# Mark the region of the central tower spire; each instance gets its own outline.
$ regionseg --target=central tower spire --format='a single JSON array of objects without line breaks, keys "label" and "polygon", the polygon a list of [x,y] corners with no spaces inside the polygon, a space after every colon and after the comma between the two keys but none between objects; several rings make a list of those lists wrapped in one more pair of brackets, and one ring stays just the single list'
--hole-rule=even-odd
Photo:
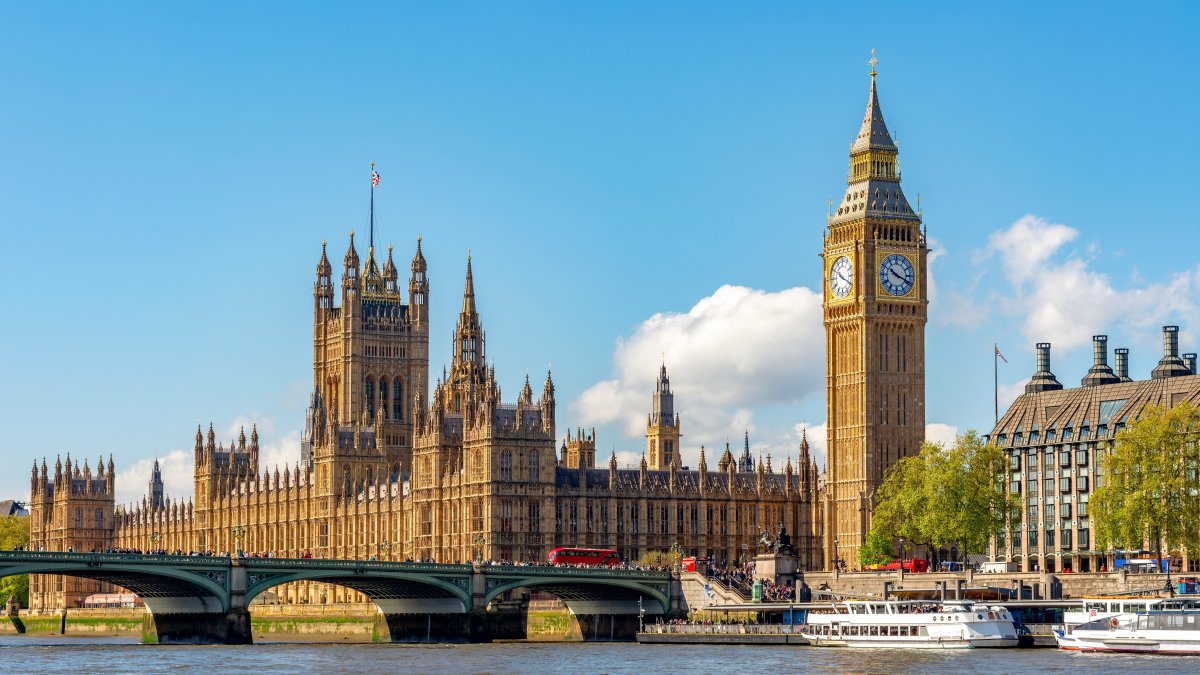
[{"label": "central tower spire", "polygon": [[913,211],[901,189],[898,150],[885,122],[877,90],[876,60],[872,51],[868,101],[861,125],[850,147],[847,186],[842,201],[829,213],[823,251],[824,275],[823,315],[826,334],[828,449],[824,543],[826,569],[838,563],[857,565],[859,548],[869,532],[874,493],[889,468],[901,458],[917,453],[924,437],[924,329],[927,313],[926,284],[927,252],[920,214]]}]

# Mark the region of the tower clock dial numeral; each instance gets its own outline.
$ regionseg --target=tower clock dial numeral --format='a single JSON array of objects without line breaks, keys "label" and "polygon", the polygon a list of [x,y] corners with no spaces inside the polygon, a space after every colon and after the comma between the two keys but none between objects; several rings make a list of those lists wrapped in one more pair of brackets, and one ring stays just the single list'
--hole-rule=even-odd
[{"label": "tower clock dial numeral", "polygon": [[891,254],[886,257],[880,267],[880,283],[888,293],[894,296],[899,297],[907,295],[913,287],[915,274],[912,262],[905,256],[898,254]]},{"label": "tower clock dial numeral", "polygon": [[845,298],[849,293],[853,285],[853,267],[849,258],[845,256],[840,256],[833,264],[830,269],[829,284],[831,290],[834,296],[838,298]]}]

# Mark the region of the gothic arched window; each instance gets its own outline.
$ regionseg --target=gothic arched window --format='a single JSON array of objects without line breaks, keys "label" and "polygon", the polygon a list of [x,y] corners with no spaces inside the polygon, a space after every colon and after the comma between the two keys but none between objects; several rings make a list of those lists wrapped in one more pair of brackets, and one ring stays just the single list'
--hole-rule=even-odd
[{"label": "gothic arched window", "polygon": [[379,403],[382,408],[381,412],[384,416],[386,418],[388,414],[388,403],[389,389],[388,382],[385,378],[381,378],[379,382]]},{"label": "gothic arched window", "polygon": [[398,377],[392,384],[393,389],[392,402],[392,419],[399,421],[403,419],[403,386],[401,381]]},{"label": "gothic arched window", "polygon": [[539,456],[536,451],[530,451],[528,458],[528,480],[531,482],[536,482],[540,480],[540,465]]},{"label": "gothic arched window", "polygon": [[505,451],[501,454],[500,461],[500,480],[505,481],[512,481],[512,459],[510,451]]}]

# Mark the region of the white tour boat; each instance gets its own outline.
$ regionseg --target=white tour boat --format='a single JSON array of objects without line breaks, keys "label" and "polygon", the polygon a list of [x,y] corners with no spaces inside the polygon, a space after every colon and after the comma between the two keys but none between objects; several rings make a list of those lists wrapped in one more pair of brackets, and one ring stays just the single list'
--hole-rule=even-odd
[{"label": "white tour boat", "polygon": [[1063,615],[1063,621],[1068,633],[1076,627],[1083,624],[1102,620],[1123,615],[1130,615],[1149,610],[1158,609],[1165,602],[1176,602],[1166,598],[1142,597],[1130,597],[1126,598],[1083,598],[1079,609],[1065,611]]},{"label": "white tour boat", "polygon": [[1019,641],[1012,615],[1004,607],[976,604],[966,601],[847,601],[833,604],[828,610],[813,610],[809,612],[806,625],[801,628],[801,635],[813,645],[866,648],[934,648],[1015,647]]},{"label": "white tour boat", "polygon": [[1186,608],[1162,602],[1156,608],[1129,614],[1114,615],[1079,625],[1069,632],[1056,630],[1055,635],[1060,649],[1094,652],[1152,653],[1171,654],[1200,654],[1200,609],[1194,607]]}]

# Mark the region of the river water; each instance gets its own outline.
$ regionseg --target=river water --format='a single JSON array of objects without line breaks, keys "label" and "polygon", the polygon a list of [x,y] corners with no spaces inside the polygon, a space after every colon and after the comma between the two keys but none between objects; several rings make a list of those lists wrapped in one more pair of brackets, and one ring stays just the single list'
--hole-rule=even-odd
[{"label": "river water", "polygon": [[905,651],[773,646],[642,645],[627,643],[508,643],[481,645],[407,645],[264,643],[248,646],[163,646],[138,644],[132,638],[0,637],[0,673],[84,673],[99,672],[151,674],[200,672],[213,673],[488,673],[517,675],[611,673],[785,673],[801,672],[908,673],[1074,673],[1098,671],[1117,673],[1200,672],[1200,657],[1081,654],[1048,649]]}]

